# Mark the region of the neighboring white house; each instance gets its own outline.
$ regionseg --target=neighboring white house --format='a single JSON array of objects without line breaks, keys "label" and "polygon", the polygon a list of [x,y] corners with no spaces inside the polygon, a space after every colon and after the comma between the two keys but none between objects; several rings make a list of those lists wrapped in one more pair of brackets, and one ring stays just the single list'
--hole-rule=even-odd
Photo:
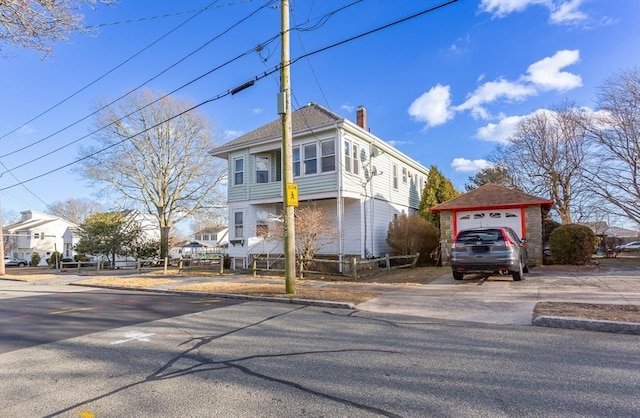
[{"label": "neighboring white house", "polygon": [[[140,229],[143,241],[160,241],[160,229],[157,219],[152,215],[143,213],[136,210],[124,210],[122,213],[130,223],[135,223]],[[69,228],[64,235],[64,239],[63,243],[65,251],[62,256],[71,258],[76,254],[75,247],[79,241],[81,228],[78,226],[73,228]],[[134,261],[132,257],[118,255],[116,258],[116,266],[125,265],[127,261]],[[71,254],[67,256],[67,251]]]},{"label": "neighboring white house", "polygon": [[21,221],[3,227],[4,247],[5,255],[17,257],[30,261],[34,252],[41,256],[40,265],[46,265],[46,260],[55,251],[62,253],[62,257],[72,257],[75,253],[73,249],[73,242],[68,247],[65,243],[64,236],[71,235],[69,231],[77,228],[76,224],[58,217],[30,210],[21,212]]},{"label": "neighboring white house", "polygon": [[[389,224],[395,217],[403,213],[410,215],[416,213],[427,176],[428,169],[369,132],[366,125],[366,110],[362,107],[358,107],[356,124],[314,103],[310,103],[292,113],[293,137],[293,161],[294,181],[298,187],[300,206],[312,204],[323,208],[334,217],[336,229],[342,233],[337,243],[323,249],[320,253],[348,257],[367,257],[384,255],[390,251],[386,241]],[[233,268],[245,268],[255,255],[278,255],[283,253],[282,244],[261,238],[268,229],[268,219],[281,214],[283,202],[282,167],[282,125],[280,120],[276,120],[210,151],[211,156],[228,160],[229,252]]]},{"label": "neighboring white house", "polygon": [[205,256],[208,254],[227,254],[229,243],[229,231],[228,227],[210,227],[197,231],[194,235],[194,239],[190,241],[182,242],[172,247],[169,253],[169,257],[173,259],[188,256],[194,258]]}]

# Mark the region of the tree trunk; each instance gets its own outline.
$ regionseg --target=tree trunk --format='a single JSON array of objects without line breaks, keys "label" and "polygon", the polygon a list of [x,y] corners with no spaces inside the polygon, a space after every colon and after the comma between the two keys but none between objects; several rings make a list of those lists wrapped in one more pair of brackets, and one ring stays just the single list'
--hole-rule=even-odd
[{"label": "tree trunk", "polygon": [[160,258],[163,259],[168,256],[169,248],[169,239],[170,227],[166,226],[161,226],[160,229]]}]

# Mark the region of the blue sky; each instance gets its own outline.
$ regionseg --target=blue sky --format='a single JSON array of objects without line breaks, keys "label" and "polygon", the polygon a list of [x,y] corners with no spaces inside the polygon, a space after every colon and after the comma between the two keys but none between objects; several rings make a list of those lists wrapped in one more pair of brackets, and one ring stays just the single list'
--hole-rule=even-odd
[{"label": "blue sky", "polygon": [[[370,131],[426,166],[435,165],[462,191],[468,177],[487,165],[486,158],[511,131],[521,117],[570,99],[583,106],[593,106],[598,86],[618,71],[640,66],[640,0],[461,0],[297,61],[290,69],[294,109],[314,101],[355,122],[355,108],[365,105]],[[141,85],[165,92],[172,91],[241,54],[248,54],[177,91],[174,95],[199,103],[223,93],[276,67],[280,59],[280,39],[264,44],[280,32],[280,1],[244,0],[132,1],[122,0],[110,6],[101,5],[84,11],[86,26],[100,25],[92,35],[74,34],[68,43],[57,43],[51,56],[43,60],[36,51],[3,48],[0,64],[0,162],[9,169],[28,163],[9,172],[0,164],[1,206],[6,217],[15,217],[23,210],[45,211],[46,204],[71,198],[93,197],[88,185],[71,171],[80,144],[91,144],[92,117],[88,117],[100,99],[112,100]],[[291,0],[291,26],[301,28],[291,33],[292,59],[430,9],[447,1],[419,0]],[[213,121],[217,143],[223,143],[277,118],[276,95],[279,89],[277,74],[263,78],[241,93],[216,100],[199,108]],[[44,173],[69,165],[48,175]]]}]

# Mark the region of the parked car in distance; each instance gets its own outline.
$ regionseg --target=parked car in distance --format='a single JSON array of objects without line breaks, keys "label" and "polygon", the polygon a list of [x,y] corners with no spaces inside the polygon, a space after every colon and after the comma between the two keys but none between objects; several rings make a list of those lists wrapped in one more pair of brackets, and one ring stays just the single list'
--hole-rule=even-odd
[{"label": "parked car in distance", "polygon": [[618,251],[640,251],[640,241],[635,241],[625,244],[614,247]]},{"label": "parked car in distance", "polygon": [[29,263],[25,260],[12,257],[4,257],[4,263],[5,267],[11,266],[15,266],[22,267],[27,266]]},{"label": "parked car in distance", "polygon": [[514,281],[519,281],[523,279],[523,273],[528,272],[526,239],[520,239],[515,231],[508,227],[490,227],[461,230],[454,239],[451,255],[452,274],[455,280],[462,280],[465,274],[478,274],[476,273],[511,275]]}]

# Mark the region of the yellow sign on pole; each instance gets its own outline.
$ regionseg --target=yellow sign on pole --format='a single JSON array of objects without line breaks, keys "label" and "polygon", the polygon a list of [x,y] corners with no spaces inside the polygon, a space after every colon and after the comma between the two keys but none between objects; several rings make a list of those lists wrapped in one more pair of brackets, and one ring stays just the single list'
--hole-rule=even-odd
[{"label": "yellow sign on pole", "polygon": [[287,206],[298,207],[298,188],[297,184],[293,183],[287,183],[286,188],[286,202]]}]

